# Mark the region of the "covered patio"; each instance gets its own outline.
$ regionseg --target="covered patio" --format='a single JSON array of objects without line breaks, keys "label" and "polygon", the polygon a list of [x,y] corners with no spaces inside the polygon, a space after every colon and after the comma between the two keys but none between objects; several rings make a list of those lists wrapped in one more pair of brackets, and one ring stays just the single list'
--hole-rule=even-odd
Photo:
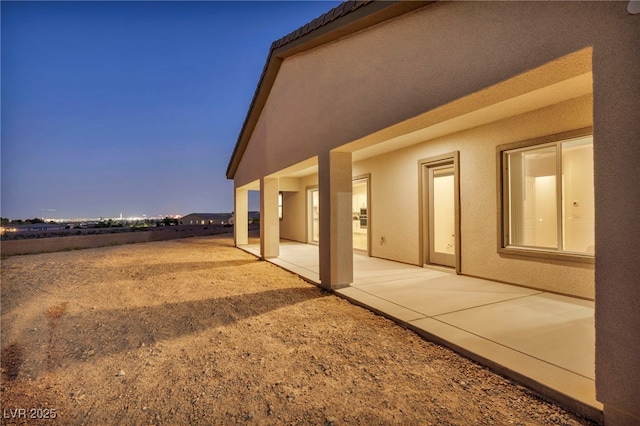
[{"label": "covered patio", "polygon": [[[602,405],[595,399],[595,347],[594,302],[468,276],[458,275],[445,269],[430,269],[371,257],[355,252],[353,256],[354,280],[349,287],[333,290],[336,294],[393,320],[430,340],[447,346],[509,378],[520,383],[574,411],[589,418],[602,421]],[[278,257],[266,259],[312,283],[320,285],[318,245],[281,240]],[[260,243],[251,238],[249,244],[238,247],[260,258]]]}]

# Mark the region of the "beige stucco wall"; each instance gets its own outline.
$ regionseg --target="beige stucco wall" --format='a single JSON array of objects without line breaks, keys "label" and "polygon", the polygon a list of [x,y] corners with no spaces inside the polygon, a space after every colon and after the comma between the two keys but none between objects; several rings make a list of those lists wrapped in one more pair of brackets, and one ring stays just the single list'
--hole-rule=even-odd
[{"label": "beige stucco wall", "polygon": [[305,176],[307,177],[296,178],[297,186],[295,192],[292,187],[282,186],[285,191],[283,194],[283,218],[280,223],[280,238],[302,242],[307,242],[307,198],[306,196],[307,188],[318,185],[318,179],[317,175]]},{"label": "beige stucco wall", "polygon": [[397,151],[357,162],[353,166],[354,175],[371,173],[372,256],[420,265],[420,246],[422,242],[420,234],[419,181],[418,160],[459,150],[461,231],[462,244],[461,271],[465,274],[588,298],[594,298],[594,268],[592,264],[543,260],[526,257],[504,257],[497,252],[498,236],[497,166],[496,149],[498,145],[584,128],[592,125],[592,97],[588,95],[570,101],[419,144]]},{"label": "beige stucco wall", "polygon": [[[599,5],[521,3],[508,6],[490,3],[473,4],[460,2],[429,7],[338,41],[286,59],[281,68],[234,179],[239,186],[379,130],[496,83],[589,45],[588,35],[574,29],[588,29],[590,35],[614,8]],[[415,264],[420,264],[419,208],[417,159],[457,150],[461,150],[462,273],[590,298],[594,297],[593,265],[508,258],[496,254],[497,241],[495,145],[592,125],[592,104],[584,99],[580,105],[569,104],[534,113],[532,117],[521,116],[446,137],[399,151],[393,155],[354,164],[353,175],[372,172],[372,255]],[[306,193],[286,193],[285,216],[280,228],[282,238],[306,242],[307,226],[298,220],[306,214]],[[479,204],[492,207],[479,216],[469,215]],[[452,50],[442,40],[456,39],[456,48]],[[376,56],[365,46],[376,46]],[[522,23],[513,16],[527,16]],[[424,27],[429,27],[429,38],[424,35]],[[402,209],[385,209],[400,204]],[[482,22],[491,22],[497,25],[478,25]],[[475,194],[472,200],[464,194]],[[455,14],[455,26],[450,23]]]},{"label": "beige stucco wall", "polygon": [[[640,372],[637,361],[640,345],[636,330],[640,329],[640,261],[640,226],[637,213],[640,209],[640,186],[636,184],[640,167],[639,123],[640,95],[637,77],[640,73],[640,16],[626,13],[627,2],[443,2],[284,60],[234,177],[236,188],[304,160],[385,129],[577,51],[593,48],[593,113],[595,164],[596,247],[596,383],[598,400],[604,403],[606,424],[629,424],[628,419],[640,420],[636,397],[640,392]],[[468,194],[461,207],[463,248],[462,271],[474,275],[497,274],[507,281],[518,280],[517,273],[531,275],[530,285],[541,287],[559,275],[567,278],[566,288],[591,298],[593,294],[591,266],[564,266],[555,263],[504,258],[495,254],[497,220],[483,221],[482,215],[468,216],[469,209],[477,208],[476,198],[495,200],[496,184],[484,187],[484,179],[475,181],[466,173],[490,174],[487,167],[495,168],[495,153],[482,152],[476,160],[468,162],[467,154],[474,151],[464,136],[474,136],[479,141],[518,141],[539,130],[512,118],[498,126],[490,124],[474,130],[452,134],[422,147],[427,158],[436,146],[441,151],[461,150],[461,195]],[[417,255],[408,249],[392,254],[389,243],[403,240],[409,245],[416,242],[417,234],[412,225],[393,233],[383,227],[373,231],[373,255],[415,260]],[[415,191],[396,188],[403,181],[392,175],[389,181],[373,174],[377,166],[371,162],[372,183],[392,197],[386,201],[404,200],[411,223],[418,223]],[[401,168],[403,155],[415,162],[413,148],[395,154],[385,165],[390,168]],[[380,201],[374,192],[372,196],[372,220],[399,220],[376,209]],[[532,83],[531,90],[561,81],[553,71]],[[488,252],[465,249],[476,240],[493,248]],[[540,113],[553,122],[553,107]],[[585,70],[568,71],[565,79],[581,74]],[[364,172],[359,163],[354,164],[354,176]],[[518,136],[506,131],[510,125],[518,129]],[[379,244],[380,236],[386,236],[387,246]],[[417,180],[417,165],[412,174]]]},{"label": "beige stucco wall", "polygon": [[288,58],[283,62],[253,134],[235,175],[236,186],[240,186],[316,155],[319,151],[334,148],[482,89],[568,54],[592,45],[595,33],[604,38],[618,25],[617,14],[624,5],[612,5],[605,2],[447,2],[431,6],[340,40]]},{"label": "beige stucco wall", "polygon": [[[640,261],[640,223],[639,219],[640,201],[639,171],[640,167],[640,85],[637,80],[640,75],[640,14],[631,16],[620,13],[616,24],[620,36],[615,46],[606,44],[613,38],[606,36],[595,45],[593,59],[594,81],[594,138],[597,142],[594,147],[595,170],[596,240],[596,297],[595,312],[596,334],[596,396],[605,406],[605,425],[640,424],[640,407],[637,397],[640,393],[640,365],[637,358],[640,353]],[[634,25],[631,31],[626,28],[630,24]]]},{"label": "beige stucco wall", "polygon": [[[370,227],[372,256],[413,264],[421,264],[420,249],[424,236],[420,234],[419,160],[456,151],[460,152],[461,266],[461,273],[590,299],[594,298],[594,264],[544,260],[528,257],[511,257],[498,254],[498,209],[497,190],[498,184],[496,146],[584,128],[592,125],[593,98],[587,95],[542,109],[429,141],[353,163],[353,176],[370,174],[371,198],[370,202],[371,218]],[[306,202],[306,188],[317,185],[317,174],[300,179],[300,192],[285,193],[285,217],[281,223],[281,238],[306,242],[307,221]]]},{"label": "beige stucco wall", "polygon": [[301,242],[305,242],[305,211],[304,207],[305,193],[304,191],[299,191],[295,192],[283,192],[283,218],[280,222],[280,238]]}]

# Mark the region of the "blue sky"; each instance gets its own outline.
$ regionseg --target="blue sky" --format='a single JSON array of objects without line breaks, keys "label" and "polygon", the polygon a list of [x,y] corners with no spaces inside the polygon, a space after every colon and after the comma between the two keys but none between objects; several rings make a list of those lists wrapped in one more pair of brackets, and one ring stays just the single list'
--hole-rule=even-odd
[{"label": "blue sky", "polygon": [[338,5],[338,1],[226,2],[117,2],[1,2],[1,215],[13,219],[39,217],[59,218],[82,217],[148,216],[200,212],[225,212],[233,210],[232,183],[225,178],[226,168],[272,42]]}]

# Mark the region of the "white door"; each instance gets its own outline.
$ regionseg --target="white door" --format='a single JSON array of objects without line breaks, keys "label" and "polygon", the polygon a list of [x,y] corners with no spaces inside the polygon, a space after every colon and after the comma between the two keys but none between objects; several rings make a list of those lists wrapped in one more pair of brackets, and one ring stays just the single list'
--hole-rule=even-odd
[{"label": "white door", "polygon": [[455,183],[455,169],[453,163],[428,167],[428,260],[429,264],[434,264],[451,267],[456,267],[456,215],[455,196],[456,192]]}]

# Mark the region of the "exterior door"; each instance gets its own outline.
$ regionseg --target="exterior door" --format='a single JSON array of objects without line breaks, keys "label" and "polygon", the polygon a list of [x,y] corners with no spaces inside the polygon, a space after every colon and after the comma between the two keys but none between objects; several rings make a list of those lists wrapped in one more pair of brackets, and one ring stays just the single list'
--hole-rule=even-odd
[{"label": "exterior door", "polygon": [[309,236],[308,241],[312,243],[318,243],[319,241],[319,191],[316,187],[308,191],[308,206],[309,216],[308,228]]},{"label": "exterior door", "polygon": [[428,207],[427,211],[428,235],[428,263],[450,267],[456,267],[456,231],[457,227],[456,212],[456,199],[457,195],[455,169],[454,162],[449,163],[427,166],[428,186],[428,194],[427,199]]},{"label": "exterior door", "polygon": [[360,251],[369,252],[369,237],[368,239],[369,219],[370,214],[368,206],[368,178],[361,179],[353,180],[352,201],[352,220],[353,224],[352,228],[353,236],[353,248]]}]

